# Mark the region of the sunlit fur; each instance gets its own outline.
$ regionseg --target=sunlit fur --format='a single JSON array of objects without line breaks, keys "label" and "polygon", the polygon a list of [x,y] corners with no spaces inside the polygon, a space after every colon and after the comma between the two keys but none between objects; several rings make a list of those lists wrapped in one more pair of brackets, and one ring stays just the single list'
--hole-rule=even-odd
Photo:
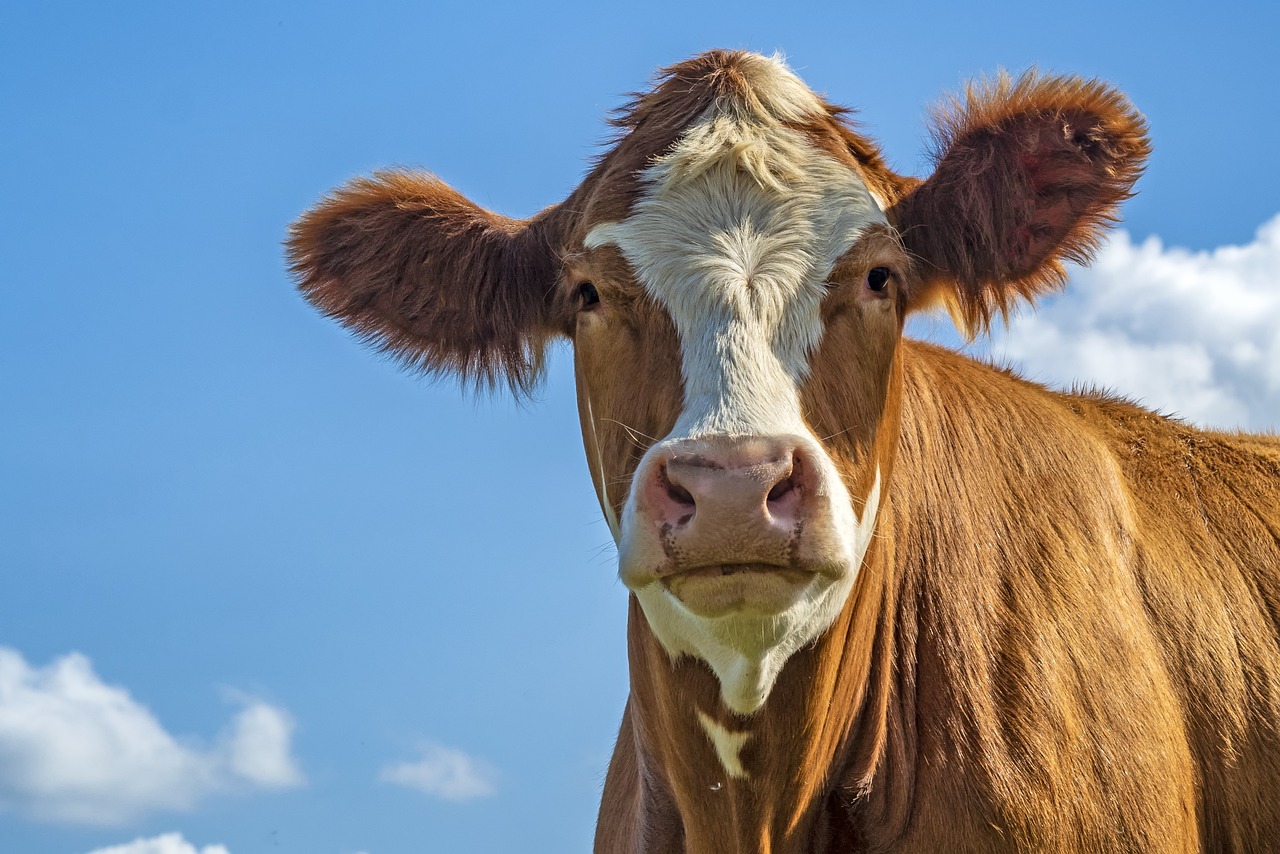
[{"label": "sunlit fur", "polygon": [[[290,233],[289,256],[302,291],[321,309],[417,368],[529,386],[545,343],[558,334],[573,341],[584,445],[596,490],[616,535],[645,454],[672,432],[804,425],[848,495],[848,525],[874,517],[874,530],[842,606],[819,635],[790,652],[759,707],[746,716],[725,703],[722,677],[698,654],[672,656],[636,595],[629,598],[627,639],[631,689],[606,779],[595,840],[597,852],[1200,852],[1273,850],[1280,830],[1280,438],[1202,431],[1108,396],[1058,393],[946,350],[901,338],[905,314],[945,302],[968,331],[1062,283],[1062,262],[1086,259],[1141,172],[1149,151],[1144,120],[1120,93],[1100,82],[1032,74],[976,85],[938,111],[935,172],[923,180],[897,175],[842,111],[809,92],[776,59],[716,50],[669,68],[615,120],[620,135],[567,201],[523,222],[484,212],[432,177],[402,171],[354,181],[302,217]],[[735,205],[781,234],[806,217],[823,217],[836,231],[800,248],[741,229],[715,244],[705,225],[734,226]],[[686,231],[667,257],[691,259],[716,248],[719,260],[696,276],[664,271],[647,244],[663,216],[682,217]],[[687,200],[713,185],[735,198],[701,208],[708,220],[689,221],[698,204],[651,207],[655,187]],[[847,209],[784,216],[792,190]],[[835,257],[822,292],[793,259],[807,253],[815,268]],[[739,283],[762,270],[771,293],[745,298]],[[755,378],[777,409],[728,377],[738,369]],[[881,265],[894,273],[881,292],[866,288],[867,271]],[[697,347],[722,342],[724,367]],[[585,306],[579,288],[590,281],[601,301]],[[879,513],[862,506],[879,484]],[[783,333],[762,344],[744,331]]]}]

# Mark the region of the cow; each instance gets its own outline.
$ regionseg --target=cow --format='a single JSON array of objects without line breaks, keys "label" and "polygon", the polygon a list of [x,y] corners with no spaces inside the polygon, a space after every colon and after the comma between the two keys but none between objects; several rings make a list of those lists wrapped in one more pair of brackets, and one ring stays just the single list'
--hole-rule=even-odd
[{"label": "cow", "polygon": [[778,57],[716,50],[667,68],[614,119],[618,136],[568,199],[522,221],[482,209],[430,174],[395,169],[350,181],[293,224],[286,249],[299,289],[314,306],[413,369],[522,393],[536,385],[549,341],[571,341],[584,450],[628,594],[630,692],[604,785],[595,842],[597,852],[1121,852],[1259,851],[1280,849],[1280,437],[1202,430],[1099,390],[1053,391],[1003,368],[903,336],[908,314],[944,308],[970,336],[1065,283],[1065,262],[1087,262],[1144,168],[1150,149],[1144,117],[1116,90],[1097,80],[1033,73],[979,80],[934,111],[934,172],[923,180],[898,174],[842,110],[814,93]]}]

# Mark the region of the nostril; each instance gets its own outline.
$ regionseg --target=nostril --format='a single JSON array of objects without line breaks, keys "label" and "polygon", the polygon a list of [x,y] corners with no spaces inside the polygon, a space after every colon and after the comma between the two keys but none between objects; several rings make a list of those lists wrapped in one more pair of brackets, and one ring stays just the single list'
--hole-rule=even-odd
[{"label": "nostril", "polygon": [[690,507],[695,506],[695,501],[693,497],[686,489],[679,485],[668,481],[666,487],[668,497],[676,503]]},{"label": "nostril", "polygon": [[767,504],[772,506],[789,504],[799,499],[802,489],[801,459],[793,454],[789,469],[784,476],[773,485],[767,495]]},{"label": "nostril", "polygon": [[696,502],[691,492],[679,483],[672,480],[670,471],[664,467],[660,472],[661,484],[665,492],[666,499],[670,502],[665,512],[669,521],[673,522],[678,527],[683,527],[691,521],[696,512]]},{"label": "nostril", "polygon": [[776,502],[782,499],[796,488],[794,483],[791,477],[788,477],[775,484],[768,494],[767,498],[769,502]]}]

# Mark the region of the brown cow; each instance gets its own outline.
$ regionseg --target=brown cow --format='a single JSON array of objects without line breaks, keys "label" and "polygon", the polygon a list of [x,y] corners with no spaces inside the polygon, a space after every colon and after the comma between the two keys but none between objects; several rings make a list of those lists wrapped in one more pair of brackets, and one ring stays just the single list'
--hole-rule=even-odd
[{"label": "brown cow", "polygon": [[525,389],[537,379],[544,344],[560,335],[572,340],[584,442],[596,491],[619,548],[620,576],[631,591],[628,639],[632,689],[603,792],[597,851],[781,852],[844,851],[1255,851],[1280,849],[1280,439],[1200,430],[1104,394],[1054,392],[1005,371],[902,336],[908,313],[943,304],[968,331],[1064,282],[1063,260],[1086,260],[1141,171],[1149,150],[1143,119],[1118,92],[1096,81],[1032,75],[976,85],[938,115],[936,171],[923,181],[892,173],[876,148],[775,58],[715,51],[671,68],[617,120],[621,136],[568,200],[522,222],[484,211],[429,175],[391,171],[347,184],[295,223],[287,247],[302,291],[317,307],[415,368]]}]

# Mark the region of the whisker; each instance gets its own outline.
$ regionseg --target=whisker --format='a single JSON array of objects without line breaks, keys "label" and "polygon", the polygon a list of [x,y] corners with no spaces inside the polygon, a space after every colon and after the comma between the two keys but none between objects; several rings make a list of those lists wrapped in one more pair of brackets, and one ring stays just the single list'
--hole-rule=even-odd
[{"label": "whisker", "polygon": [[844,434],[852,430],[854,428],[851,426],[842,430],[819,439],[820,442],[825,442],[831,439]]},{"label": "whisker", "polygon": [[592,550],[592,560],[598,563],[602,563],[612,558],[616,557],[616,545],[610,541],[599,546]]},{"label": "whisker", "polygon": [[656,443],[660,441],[659,439],[648,435],[616,419],[605,418],[600,420],[611,422],[618,425],[624,429],[633,440],[638,436],[648,440],[652,443]]}]

